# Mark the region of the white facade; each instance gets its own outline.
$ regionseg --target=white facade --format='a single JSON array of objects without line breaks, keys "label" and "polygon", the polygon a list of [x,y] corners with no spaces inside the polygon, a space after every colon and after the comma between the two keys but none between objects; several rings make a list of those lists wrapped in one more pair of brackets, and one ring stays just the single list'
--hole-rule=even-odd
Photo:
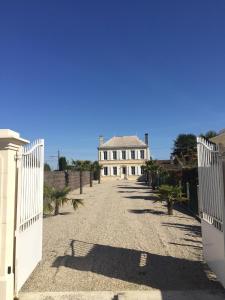
[{"label": "white facade", "polygon": [[[143,173],[143,166],[146,160],[149,160],[150,156],[149,148],[147,144],[140,140],[136,137],[115,137],[107,142],[100,145],[98,149],[98,158],[99,162],[102,167],[101,173],[102,177],[106,178],[109,177],[113,178],[130,179],[140,177]],[[130,140],[133,144],[134,145],[129,145]]]}]

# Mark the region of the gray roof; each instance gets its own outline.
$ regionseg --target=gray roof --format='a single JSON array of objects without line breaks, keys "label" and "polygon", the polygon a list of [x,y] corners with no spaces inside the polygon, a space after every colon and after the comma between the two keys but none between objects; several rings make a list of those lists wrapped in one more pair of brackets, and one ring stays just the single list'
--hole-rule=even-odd
[{"label": "gray roof", "polygon": [[113,137],[98,147],[101,148],[133,148],[137,147],[139,148],[141,147],[146,148],[147,146],[145,143],[136,136],[115,136]]}]

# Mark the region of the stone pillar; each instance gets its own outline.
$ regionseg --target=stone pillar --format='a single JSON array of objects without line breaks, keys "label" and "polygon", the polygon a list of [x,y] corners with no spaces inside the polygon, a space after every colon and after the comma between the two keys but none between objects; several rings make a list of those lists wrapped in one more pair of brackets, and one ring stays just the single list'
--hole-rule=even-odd
[{"label": "stone pillar", "polygon": [[21,145],[28,143],[28,141],[20,138],[20,135],[16,132],[6,129],[0,129],[0,209],[0,279],[0,300],[13,300],[14,292],[14,249],[15,245],[14,241],[15,233],[16,198],[17,176],[17,162],[16,158]]}]

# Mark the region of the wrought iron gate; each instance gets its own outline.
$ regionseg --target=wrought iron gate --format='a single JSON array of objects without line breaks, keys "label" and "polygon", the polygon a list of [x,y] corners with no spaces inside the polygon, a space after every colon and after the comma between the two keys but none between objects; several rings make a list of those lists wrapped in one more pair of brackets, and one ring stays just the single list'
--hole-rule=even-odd
[{"label": "wrought iron gate", "polygon": [[208,264],[218,277],[218,278],[225,287],[225,229],[224,225],[225,217],[225,209],[224,186],[225,183],[224,170],[225,163],[217,145],[213,144],[202,138],[197,138],[198,150],[198,163],[199,185],[199,210],[201,218],[204,257]]},{"label": "wrought iron gate", "polygon": [[15,234],[16,238],[15,245],[15,294],[17,294],[42,257],[42,234],[43,212],[43,177],[44,155],[44,140],[35,140],[32,144],[21,147],[18,159],[17,197],[16,218],[16,229]]}]

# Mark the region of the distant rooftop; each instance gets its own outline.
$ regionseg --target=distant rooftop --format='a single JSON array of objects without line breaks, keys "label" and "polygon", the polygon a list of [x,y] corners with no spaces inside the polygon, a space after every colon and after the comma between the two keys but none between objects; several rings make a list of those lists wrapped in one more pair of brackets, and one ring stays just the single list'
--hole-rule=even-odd
[{"label": "distant rooftop", "polygon": [[218,135],[223,134],[225,133],[225,129],[223,129],[219,131]]},{"label": "distant rooftop", "polygon": [[143,147],[147,147],[147,146],[144,141],[143,141],[136,136],[115,136],[113,137],[99,146],[99,148],[128,148]]}]

